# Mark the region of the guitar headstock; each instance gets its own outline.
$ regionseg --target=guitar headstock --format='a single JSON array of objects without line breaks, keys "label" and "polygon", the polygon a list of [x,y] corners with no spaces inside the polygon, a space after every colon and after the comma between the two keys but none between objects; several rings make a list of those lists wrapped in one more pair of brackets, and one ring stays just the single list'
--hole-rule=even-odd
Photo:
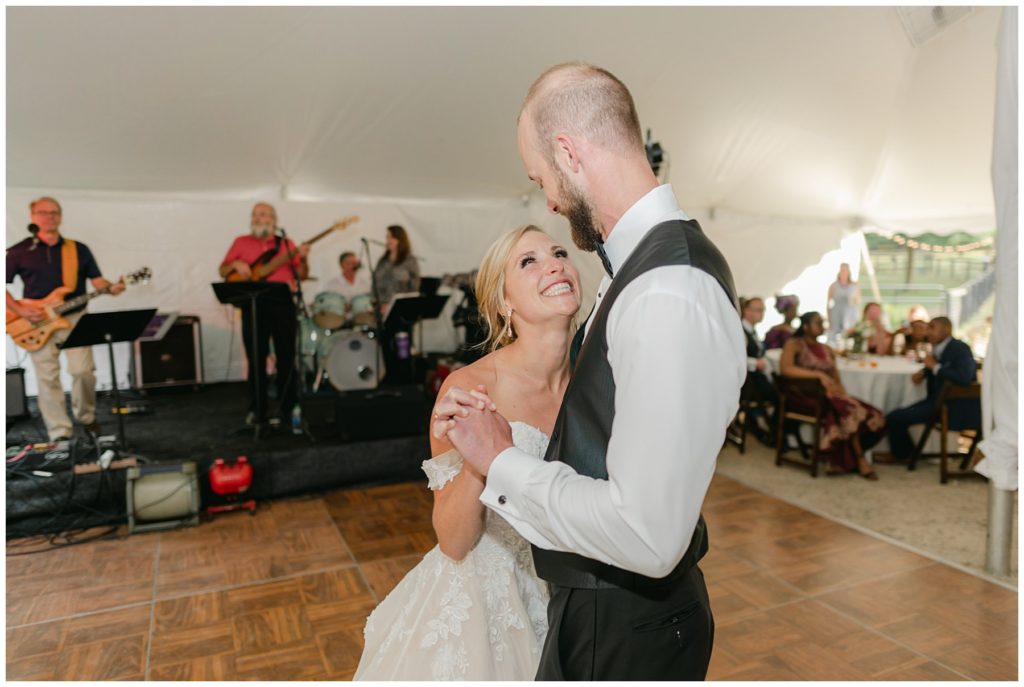
[{"label": "guitar headstock", "polygon": [[137,283],[148,284],[151,279],[152,275],[150,268],[144,267],[123,277],[124,284],[135,284]]},{"label": "guitar headstock", "polygon": [[340,231],[359,221],[361,217],[355,215],[344,218],[336,222],[330,227],[330,231]]}]

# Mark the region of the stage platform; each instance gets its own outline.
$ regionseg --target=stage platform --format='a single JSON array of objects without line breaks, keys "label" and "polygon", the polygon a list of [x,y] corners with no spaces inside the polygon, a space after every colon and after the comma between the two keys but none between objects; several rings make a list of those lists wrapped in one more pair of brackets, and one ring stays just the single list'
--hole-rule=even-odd
[{"label": "stage platform", "polygon": [[[258,501],[349,486],[403,481],[423,476],[419,464],[430,455],[427,431],[430,403],[419,387],[344,394],[328,393],[302,401],[311,436],[292,434],[290,425],[257,440],[244,424],[247,402],[245,383],[227,383],[153,390],[142,396],[133,391],[122,396],[122,406],[144,400],[150,413],[124,415],[126,446],[119,456],[134,456],[142,463],[196,462],[201,472],[202,507],[226,503],[210,490],[206,471],[218,456],[230,460],[244,454],[253,466],[254,478],[248,497]],[[123,469],[75,475],[71,464],[96,463],[98,454],[80,434],[70,450],[54,452],[48,461],[39,454],[8,464],[6,484],[8,537],[126,522],[125,473]],[[46,441],[46,433],[31,399],[32,418],[7,422],[8,461],[11,447]],[[117,435],[118,424],[112,397],[101,392],[96,413],[106,435]],[[362,435],[376,438],[354,441]]]}]

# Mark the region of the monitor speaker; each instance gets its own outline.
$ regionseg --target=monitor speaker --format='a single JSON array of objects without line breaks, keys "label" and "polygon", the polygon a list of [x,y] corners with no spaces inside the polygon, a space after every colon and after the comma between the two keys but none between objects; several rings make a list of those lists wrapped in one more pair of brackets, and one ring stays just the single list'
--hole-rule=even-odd
[{"label": "monitor speaker", "polygon": [[342,392],[336,401],[336,427],[343,440],[372,440],[425,434],[428,430],[429,406],[422,386],[410,385],[408,386],[384,387],[371,390],[357,390]]},{"label": "monitor speaker", "polygon": [[9,420],[28,416],[28,410],[27,399],[25,390],[24,369],[20,368],[8,368],[6,372],[6,416]]},{"label": "monitor speaker", "polygon": [[160,340],[136,341],[134,345],[134,387],[139,388],[152,388],[185,385],[203,384],[202,344],[200,320],[197,316],[181,315]]}]

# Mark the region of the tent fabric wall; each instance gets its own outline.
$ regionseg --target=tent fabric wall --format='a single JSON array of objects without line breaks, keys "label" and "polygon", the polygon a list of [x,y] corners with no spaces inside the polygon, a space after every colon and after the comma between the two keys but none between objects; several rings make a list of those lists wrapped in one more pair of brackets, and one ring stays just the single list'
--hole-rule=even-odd
[{"label": "tent fabric wall", "polygon": [[996,136],[992,147],[992,171],[997,216],[996,253],[996,298],[990,339],[983,374],[983,425],[986,437],[980,446],[986,457],[975,469],[990,479],[995,487],[1002,490],[1016,490],[1018,486],[1018,304],[1018,223],[1019,201],[1018,166],[1018,8],[1006,8],[1000,33],[999,77],[995,123]]},{"label": "tent fabric wall", "polygon": [[[201,317],[206,376],[211,382],[244,378],[240,320],[234,308],[217,303],[209,284],[218,279],[217,269],[234,235],[247,231],[250,210],[255,200],[187,198],[69,192],[57,195],[64,209],[62,232],[91,246],[106,277],[111,278],[147,265],[154,273],[151,283],[132,287],[120,296],[95,298],[90,307],[94,312],[149,307]],[[452,202],[362,198],[346,202],[307,202],[267,199],[276,206],[280,224],[298,241],[309,237],[346,215],[360,215],[359,223],[323,239],[314,246],[310,258],[311,273],[317,280],[303,283],[305,299],[309,303],[326,281],[337,274],[337,256],[349,249],[362,255],[361,237],[383,241],[386,225],[397,223],[407,227],[424,275],[439,276],[475,270],[490,243],[507,230],[529,223],[537,224],[570,249],[582,279],[581,318],[589,312],[603,270],[596,257],[573,248],[565,219],[552,215],[538,195],[526,199]],[[710,213],[699,209],[690,212],[729,260],[740,294],[770,296],[824,253],[837,247],[846,228],[845,222],[753,217],[733,212]],[[428,351],[453,351],[460,335],[451,324],[451,315],[462,296],[456,289],[441,317],[424,324],[424,348]],[[22,240],[28,220],[28,204],[34,197],[55,192],[45,189],[18,189],[7,192],[7,245]],[[7,339],[7,365],[25,364],[28,393],[35,393],[34,373],[24,354]],[[109,388],[110,381],[106,350],[97,347],[95,354],[100,389]],[[118,346],[119,387],[127,386],[128,355],[126,346]],[[372,259],[379,259],[382,248],[371,244]],[[11,291],[20,296],[20,280]]]}]

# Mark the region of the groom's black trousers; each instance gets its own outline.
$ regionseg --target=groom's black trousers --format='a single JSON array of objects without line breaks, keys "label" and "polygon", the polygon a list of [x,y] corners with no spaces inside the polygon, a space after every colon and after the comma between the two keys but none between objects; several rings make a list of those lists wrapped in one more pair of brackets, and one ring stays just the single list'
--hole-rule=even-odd
[{"label": "groom's black trousers", "polygon": [[714,623],[703,575],[696,565],[682,577],[662,585],[635,589],[606,588],[602,589],[582,589],[554,586],[548,608],[549,629],[536,679],[540,681],[584,680],[703,680],[706,675],[713,643]]}]

